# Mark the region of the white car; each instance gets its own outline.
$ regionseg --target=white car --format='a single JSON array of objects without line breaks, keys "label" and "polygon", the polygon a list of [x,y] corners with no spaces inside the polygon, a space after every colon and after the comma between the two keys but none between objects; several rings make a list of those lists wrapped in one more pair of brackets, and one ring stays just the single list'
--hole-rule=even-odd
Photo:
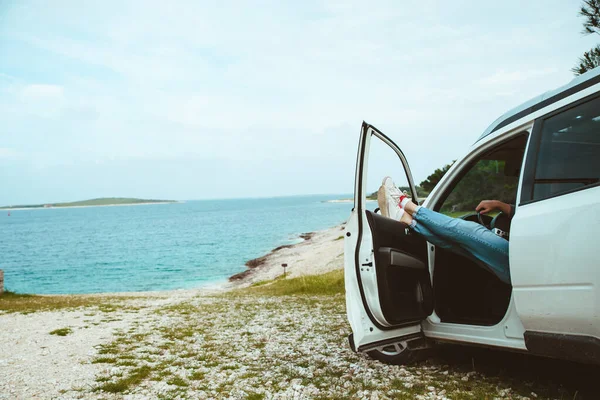
[{"label": "white car", "polygon": [[[511,285],[503,283],[479,261],[433,246],[395,221],[371,210],[367,197],[381,182],[381,177],[392,174],[397,183],[403,179],[413,199],[419,199],[404,153],[393,141],[370,124],[362,123],[355,179],[354,207],[346,226],[345,241],[345,280],[347,315],[353,332],[349,339],[352,349],[389,363],[407,363],[420,358],[424,350],[441,341],[491,347],[600,365],[600,68],[596,68],[558,89],[541,95],[510,111],[490,125],[463,157],[457,160],[424,201],[423,207],[485,224],[508,233]],[[511,222],[506,215],[484,216],[482,221],[473,211],[479,200],[498,199],[516,205]],[[375,148],[392,155],[387,161]]]}]

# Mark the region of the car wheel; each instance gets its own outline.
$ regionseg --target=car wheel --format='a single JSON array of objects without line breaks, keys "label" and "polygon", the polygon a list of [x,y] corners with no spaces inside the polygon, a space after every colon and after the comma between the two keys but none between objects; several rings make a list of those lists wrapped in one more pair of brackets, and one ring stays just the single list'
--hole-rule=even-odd
[{"label": "car wheel", "polygon": [[377,360],[388,364],[403,365],[411,364],[426,359],[431,353],[431,348],[427,346],[423,347],[418,347],[409,346],[407,341],[400,342],[383,346],[367,352],[370,357]]}]

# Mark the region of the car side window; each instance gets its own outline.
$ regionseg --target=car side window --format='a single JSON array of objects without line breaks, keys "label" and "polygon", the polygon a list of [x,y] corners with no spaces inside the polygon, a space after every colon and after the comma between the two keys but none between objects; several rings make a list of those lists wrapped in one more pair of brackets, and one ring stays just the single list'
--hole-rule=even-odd
[{"label": "car side window", "polygon": [[540,143],[538,151],[533,183],[533,200],[540,200],[554,196],[600,182],[600,98],[596,98],[546,119],[542,122]]},{"label": "car side window", "polygon": [[459,217],[473,212],[481,200],[491,199],[498,200],[513,205],[515,202],[520,172],[527,137],[525,133],[497,147],[483,155],[477,160],[473,162],[465,174],[461,177],[450,191],[441,204],[438,211],[453,217]]},{"label": "car side window", "polygon": [[378,191],[382,183],[382,179],[387,176],[391,177],[398,188],[411,197],[411,191],[405,170],[398,156],[391,147],[376,136],[371,137],[368,159],[368,166],[365,178],[366,180],[367,208],[372,210],[378,207],[377,198]]}]

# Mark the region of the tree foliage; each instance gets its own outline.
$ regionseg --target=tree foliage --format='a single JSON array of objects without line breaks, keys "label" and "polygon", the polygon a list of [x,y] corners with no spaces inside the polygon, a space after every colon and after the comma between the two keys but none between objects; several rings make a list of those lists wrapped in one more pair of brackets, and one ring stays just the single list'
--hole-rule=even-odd
[{"label": "tree foliage", "polygon": [[474,210],[481,200],[488,199],[492,199],[499,200],[506,203],[513,204],[515,200],[516,191],[518,180],[518,176],[506,175],[505,170],[506,161],[501,160],[481,160],[473,166],[463,178],[459,181],[443,204],[442,211],[447,212]]},{"label": "tree foliage", "polygon": [[437,184],[442,178],[445,174],[450,168],[455,161],[442,167],[437,169],[423,181],[419,185],[427,194],[430,193]]},{"label": "tree foliage", "polygon": [[591,34],[595,33],[600,34],[600,0],[584,0],[580,10],[579,14],[585,18],[584,27],[584,34]]},{"label": "tree foliage", "polygon": [[[502,201],[509,204],[514,204],[518,180],[518,175],[509,173],[505,170],[506,164],[506,160],[494,160],[482,159],[477,162],[459,181],[445,200],[442,205],[441,212],[473,211],[480,201],[486,199],[493,199]],[[450,168],[453,162],[435,170],[425,181],[421,182],[420,187],[428,193],[434,188]],[[420,196],[424,195],[419,191]]]},{"label": "tree foliage", "polygon": [[576,75],[580,75],[596,67],[600,66],[600,45],[599,45],[589,51],[584,52],[583,56],[579,60],[579,64],[572,70]]},{"label": "tree foliage", "polygon": [[[583,3],[578,14],[584,18],[584,27],[583,34],[600,34],[600,0],[583,0]],[[584,52],[583,56],[579,60],[579,64],[571,70],[576,74],[574,75],[579,75],[599,66],[600,66],[600,45],[598,45],[588,51]]]}]

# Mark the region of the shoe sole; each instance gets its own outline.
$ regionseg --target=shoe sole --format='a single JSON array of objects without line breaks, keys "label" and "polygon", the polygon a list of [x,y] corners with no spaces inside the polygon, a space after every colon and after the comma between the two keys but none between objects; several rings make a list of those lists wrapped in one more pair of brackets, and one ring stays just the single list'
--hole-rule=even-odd
[{"label": "shoe sole", "polygon": [[381,215],[385,217],[389,217],[388,206],[388,202],[384,185],[381,185],[378,191],[377,198],[378,204],[380,211]]}]

